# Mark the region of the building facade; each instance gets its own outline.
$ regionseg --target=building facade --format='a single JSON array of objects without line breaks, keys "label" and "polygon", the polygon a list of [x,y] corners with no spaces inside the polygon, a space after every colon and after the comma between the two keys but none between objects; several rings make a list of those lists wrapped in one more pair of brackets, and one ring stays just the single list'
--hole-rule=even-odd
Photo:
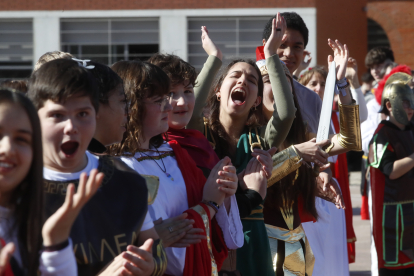
[{"label": "building facade", "polygon": [[[377,10],[381,8],[384,2],[361,0],[299,0],[295,1],[269,0],[230,0],[226,1],[210,0],[167,0],[151,1],[135,0],[99,1],[81,0],[63,1],[41,0],[0,1],[0,78],[27,77],[38,58],[47,51],[60,50],[69,52],[82,59],[91,59],[108,64],[118,61],[139,58],[144,59],[156,52],[173,53],[181,57],[200,69],[206,57],[201,45],[201,25],[207,26],[211,36],[223,52],[226,61],[236,57],[255,58],[255,47],[261,45],[262,31],[267,20],[277,12],[294,11],[302,16],[309,29],[309,42],[306,48],[310,51],[313,58],[311,66],[318,64],[325,65],[327,56],[331,51],[327,44],[327,38],[338,39],[347,43],[353,56],[364,69],[363,62],[367,49],[367,16],[372,15],[377,22],[382,20]],[[392,48],[397,47],[398,43],[393,42],[394,37],[401,40],[401,36],[391,34],[394,30],[392,23],[384,27],[389,35]],[[413,1],[405,1],[396,14],[403,12]],[[409,63],[414,67],[414,59]]]}]

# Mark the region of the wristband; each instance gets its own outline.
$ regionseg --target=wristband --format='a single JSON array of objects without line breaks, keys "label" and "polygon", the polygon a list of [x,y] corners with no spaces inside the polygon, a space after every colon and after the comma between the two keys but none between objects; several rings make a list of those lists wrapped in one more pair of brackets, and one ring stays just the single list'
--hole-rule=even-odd
[{"label": "wristband", "polygon": [[217,214],[219,210],[219,208],[220,208],[218,204],[212,201],[202,201],[202,203],[206,204],[206,205],[211,207],[212,208],[216,211]]},{"label": "wristband", "polygon": [[337,93],[338,95],[340,90],[342,92],[342,96],[346,96],[346,94],[347,94],[345,89],[349,87],[350,85],[350,84],[346,78],[343,78],[343,79],[336,82],[335,91],[336,95]]},{"label": "wristband", "polygon": [[68,239],[66,240],[65,241],[55,245],[47,246],[43,246],[43,251],[46,252],[50,252],[59,251],[65,248],[69,245],[69,241]]}]

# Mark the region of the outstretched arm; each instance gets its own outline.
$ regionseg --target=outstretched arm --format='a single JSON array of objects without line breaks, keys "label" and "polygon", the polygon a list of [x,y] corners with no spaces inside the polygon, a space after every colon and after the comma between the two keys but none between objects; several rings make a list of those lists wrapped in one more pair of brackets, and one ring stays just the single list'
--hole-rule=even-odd
[{"label": "outstretched arm", "polygon": [[222,54],[220,50],[214,43],[209,36],[207,28],[204,26],[201,27],[202,34],[201,38],[203,47],[206,52],[209,56],[207,60],[199,74],[197,78],[195,88],[194,86],[195,102],[194,111],[191,119],[186,128],[200,130],[202,133],[204,124],[203,123],[203,111],[206,101],[208,95],[212,84],[216,75],[222,64]]},{"label": "outstretched arm", "polygon": [[285,19],[278,13],[277,18],[273,19],[272,26],[272,32],[264,48],[264,50],[269,77],[271,83],[274,100],[274,112],[265,129],[262,128],[262,137],[264,137],[268,148],[275,147],[279,147],[281,143],[285,140],[295,117],[296,108],[294,104],[293,97],[288,81],[276,51],[286,38],[285,31],[287,27]]}]

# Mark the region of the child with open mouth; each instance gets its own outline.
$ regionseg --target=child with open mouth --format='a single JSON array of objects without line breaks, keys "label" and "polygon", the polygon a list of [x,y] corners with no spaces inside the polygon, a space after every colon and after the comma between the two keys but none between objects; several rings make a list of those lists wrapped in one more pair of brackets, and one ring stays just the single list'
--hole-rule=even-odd
[{"label": "child with open mouth", "polygon": [[[162,244],[159,239],[155,241],[149,238],[157,237],[152,222],[147,215],[148,192],[144,179],[118,159],[108,156],[95,156],[86,150],[95,134],[99,97],[95,78],[88,70],[94,70],[83,61],[60,59],[45,63],[31,77],[29,95],[38,110],[43,136],[44,177],[45,189],[46,215],[50,216],[64,200],[66,188],[69,183],[74,183],[78,190],[85,175],[95,176],[96,171],[105,172],[105,176],[96,194],[83,209],[74,224],[70,235],[78,265],[78,275],[95,275],[105,269],[102,275],[120,275],[124,273],[134,273],[138,270],[142,271],[142,275],[151,275],[155,270],[162,275],[165,262]],[[90,254],[86,254],[84,248],[88,248]],[[152,252],[157,252],[153,257]]]}]

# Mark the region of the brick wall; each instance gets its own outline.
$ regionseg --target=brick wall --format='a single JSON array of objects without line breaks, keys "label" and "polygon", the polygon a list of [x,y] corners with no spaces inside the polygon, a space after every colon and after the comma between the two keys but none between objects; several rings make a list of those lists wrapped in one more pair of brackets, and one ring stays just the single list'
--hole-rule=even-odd
[{"label": "brick wall", "polygon": [[414,47],[414,1],[400,1],[380,2],[374,1],[367,4],[367,16],[377,22],[384,30],[386,32],[395,56],[396,62],[401,64],[405,64],[414,69],[414,55],[413,51]]},{"label": "brick wall", "polygon": [[362,75],[365,71],[364,61],[367,50],[367,21],[365,9],[366,0],[348,0],[344,1],[334,0],[316,0],[317,16],[317,63],[326,67],[327,67],[327,56],[332,54],[333,52],[327,43],[328,38],[335,39],[347,44],[351,56],[356,59],[359,67],[359,75]]},{"label": "brick wall", "polygon": [[4,0],[0,2],[0,11],[25,10],[108,10],[131,9],[189,9],[224,8],[244,8],[289,7],[315,7],[315,0],[297,0],[293,1],[279,0],[159,0],[155,1],[141,0],[12,0]]}]

